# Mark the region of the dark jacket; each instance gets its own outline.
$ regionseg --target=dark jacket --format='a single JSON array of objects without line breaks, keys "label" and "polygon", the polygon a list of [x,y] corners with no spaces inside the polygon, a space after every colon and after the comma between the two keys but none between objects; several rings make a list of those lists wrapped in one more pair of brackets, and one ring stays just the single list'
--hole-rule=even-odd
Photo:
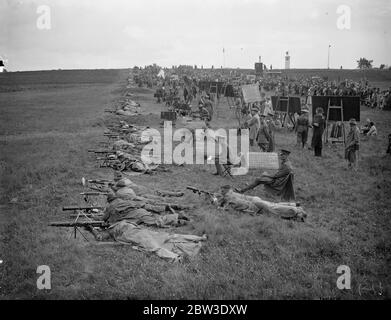
[{"label": "dark jacket", "polygon": [[322,137],[325,127],[325,120],[323,116],[324,115],[316,115],[314,116],[313,127],[312,148],[318,147],[322,147]]}]

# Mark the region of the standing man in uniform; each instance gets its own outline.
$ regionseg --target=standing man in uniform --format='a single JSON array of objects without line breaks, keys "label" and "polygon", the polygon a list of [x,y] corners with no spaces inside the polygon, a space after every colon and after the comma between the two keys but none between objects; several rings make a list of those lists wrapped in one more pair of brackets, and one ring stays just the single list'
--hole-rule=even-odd
[{"label": "standing man in uniform", "polygon": [[269,112],[268,115],[267,123],[269,131],[269,135],[270,139],[269,138],[268,152],[274,152],[275,148],[275,131],[276,127],[274,121],[273,122],[274,114],[275,113]]},{"label": "standing man in uniform", "polygon": [[323,109],[320,107],[316,109],[316,113],[314,117],[313,126],[312,147],[314,151],[316,157],[321,157],[322,153],[322,138],[325,126],[325,120],[323,116]]},{"label": "standing man in uniform", "polygon": [[249,129],[249,138],[250,148],[254,146],[254,144],[257,139],[258,132],[260,125],[260,120],[258,108],[252,108],[251,111],[252,118],[246,122],[246,125]]},{"label": "standing man in uniform", "polygon": [[299,146],[302,145],[302,149],[306,146],[308,137],[308,129],[310,126],[308,116],[308,109],[301,109],[301,114],[297,120],[296,127],[295,129],[297,134],[297,145],[295,146]]},{"label": "standing man in uniform", "polygon": [[201,96],[199,103],[200,110],[201,109],[206,110],[208,113],[208,121],[211,121],[213,116],[213,105],[211,101],[209,100],[207,96]]},{"label": "standing man in uniform", "polygon": [[184,100],[187,104],[189,96],[189,92],[185,84],[183,91]]},{"label": "standing man in uniform", "polygon": [[265,120],[265,115],[263,114],[261,114],[260,122],[260,126],[258,132],[257,141],[258,145],[262,152],[267,152],[269,148],[269,144],[270,138],[269,128]]},{"label": "standing man in uniform", "polygon": [[208,110],[209,116],[209,121],[211,121],[213,117],[214,111],[213,105],[211,101],[210,100],[209,96],[206,96],[204,99],[204,107]]},{"label": "standing man in uniform", "polygon": [[350,128],[346,140],[345,154],[345,158],[348,162],[348,167],[349,169],[353,168],[356,172],[358,167],[358,163],[357,154],[359,150],[360,138],[360,132],[357,126],[356,120],[353,118],[349,120]]}]

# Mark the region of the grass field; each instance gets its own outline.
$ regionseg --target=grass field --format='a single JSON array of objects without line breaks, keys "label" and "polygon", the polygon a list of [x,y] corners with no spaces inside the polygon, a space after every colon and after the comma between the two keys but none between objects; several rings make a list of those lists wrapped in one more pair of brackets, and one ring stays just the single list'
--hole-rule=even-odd
[{"label": "grass field", "polygon": [[[310,151],[294,150],[295,137],[293,133],[281,132],[276,134],[276,145],[293,149],[291,158],[295,171],[296,195],[310,216],[305,223],[280,220],[270,216],[256,216],[218,210],[202,198],[187,192],[184,200],[197,206],[189,214],[193,222],[175,231],[182,233],[207,234],[208,239],[197,258],[178,264],[168,263],[153,255],[136,251],[128,246],[101,245],[93,241],[87,242],[81,237],[69,239],[69,230],[48,227],[48,222],[65,219],[61,206],[84,203],[78,193],[84,191],[80,178],[112,178],[112,170],[98,167],[87,149],[96,147],[103,140],[104,125],[114,117],[104,113],[104,109],[114,105],[123,93],[128,70],[83,71],[82,70],[0,74],[0,158],[1,170],[0,241],[0,299],[206,299],[382,299],[391,297],[391,199],[391,159],[385,156],[387,136],[391,131],[391,113],[362,109],[361,119],[371,118],[377,125],[379,137],[363,142],[360,151],[360,169],[357,173],[345,170],[342,147],[324,147],[324,157],[316,160]],[[148,187],[178,189],[191,185],[213,191],[225,184],[240,186],[257,176],[257,172],[232,179],[213,176],[214,168],[209,165],[199,166],[169,167],[173,171],[135,177],[134,181]],[[146,115],[130,118],[129,122],[158,127],[162,106],[155,103],[152,90],[133,89]],[[352,273],[352,290],[341,291],[336,287],[338,265],[348,265]],[[49,265],[52,276],[52,289],[44,292],[36,287],[38,265]],[[213,127],[232,127],[236,125],[232,113],[221,104]],[[263,189],[259,188],[250,193],[267,199]],[[390,87],[390,80],[382,80],[382,85]]]}]

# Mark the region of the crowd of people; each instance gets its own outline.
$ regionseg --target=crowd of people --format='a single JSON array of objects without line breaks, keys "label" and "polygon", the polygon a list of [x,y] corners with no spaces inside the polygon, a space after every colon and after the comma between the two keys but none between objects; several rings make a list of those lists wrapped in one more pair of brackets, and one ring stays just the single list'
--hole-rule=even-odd
[{"label": "crowd of people", "polygon": [[260,86],[265,90],[274,92],[275,95],[283,96],[292,95],[305,97],[312,96],[359,96],[362,104],[372,108],[385,109],[391,108],[391,88],[383,90],[377,87],[372,87],[366,80],[356,81],[346,79],[340,82],[336,81],[330,81],[324,78],[316,77],[312,77],[288,79],[287,77],[278,76],[272,78],[262,77],[259,81]]},{"label": "crowd of people", "polygon": [[300,96],[306,101],[308,96],[359,96],[361,104],[371,108],[384,109],[391,109],[391,88],[383,89],[371,85],[366,79],[356,80],[345,79],[341,81],[329,80],[325,77],[313,76],[302,76],[288,77],[287,75],[277,74],[270,75],[266,73],[261,76],[252,77],[244,71],[219,69],[212,70],[198,69],[193,69],[188,66],[181,68],[181,66],[174,69],[165,69],[165,78],[158,77],[158,73],[159,67],[154,65],[139,69],[135,76],[135,80],[140,86],[157,87],[157,97],[159,101],[164,100],[172,101],[173,97],[178,97],[187,103],[191,103],[203,90],[200,84],[206,81],[223,82],[233,85],[238,86],[257,83],[263,92],[269,92],[277,96]]},{"label": "crowd of people", "polygon": [[[384,109],[391,109],[391,88],[384,90],[370,85],[368,81],[364,79],[357,81],[346,79],[342,81],[331,81],[326,78],[307,76],[289,78],[285,75],[275,73],[271,76],[266,74],[259,76],[254,80],[245,73],[238,70],[214,70],[196,69],[187,66],[166,70],[166,78],[158,78],[156,70],[151,67],[146,69],[146,74],[154,74],[154,81],[157,87],[156,96],[159,102],[163,101],[170,106],[175,101],[181,101],[189,105],[195,100],[197,101],[201,118],[207,121],[211,121],[214,113],[213,106],[214,95],[209,93],[205,88],[201,88],[201,81],[225,82],[239,86],[245,84],[258,84],[262,93],[260,102],[242,105],[242,114],[245,120],[241,125],[242,128],[248,128],[250,135],[249,142],[251,150],[258,150],[264,152],[275,152],[275,132],[285,125],[289,127],[289,122],[284,124],[280,115],[273,111],[270,97],[266,97],[265,92],[280,96],[301,96],[305,106],[297,116],[295,125],[292,121],[291,127],[297,135],[297,146],[313,150],[316,157],[322,157],[323,137],[326,126],[325,114],[323,108],[318,108],[310,120],[309,115],[309,106],[306,99],[311,96],[359,96],[361,104],[373,108]],[[374,122],[367,119],[367,123],[360,128],[354,119],[350,119],[349,123],[350,129],[346,138],[346,158],[349,163],[349,167],[355,167],[355,154],[359,150],[360,136],[377,136],[377,129]],[[334,131],[341,137],[341,124],[334,124],[332,128],[332,136]],[[309,147],[307,143],[312,128],[312,137]]]}]

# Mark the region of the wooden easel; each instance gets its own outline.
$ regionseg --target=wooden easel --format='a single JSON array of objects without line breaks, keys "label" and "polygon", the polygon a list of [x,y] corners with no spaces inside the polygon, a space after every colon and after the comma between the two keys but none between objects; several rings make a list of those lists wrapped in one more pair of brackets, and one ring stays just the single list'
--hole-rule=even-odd
[{"label": "wooden easel", "polygon": [[330,98],[328,101],[328,107],[326,119],[326,127],[325,138],[324,136],[325,143],[328,143],[329,139],[329,122],[335,123],[339,121],[333,121],[329,120],[330,110],[339,110],[340,112],[341,117],[340,117],[342,124],[342,139],[334,138],[333,138],[332,142],[337,143],[342,143],[345,145],[346,138],[345,132],[344,117],[343,102],[341,98],[341,104],[340,106],[330,105]]},{"label": "wooden easel", "polygon": [[214,96],[214,100],[213,98],[214,105],[213,110],[217,119],[218,115],[217,108],[219,103],[218,94],[218,84],[213,82],[212,82],[209,89],[209,94],[211,97],[212,99],[212,93]]},{"label": "wooden easel", "polygon": [[227,82],[224,82],[222,88],[221,92],[222,91],[221,95],[222,93],[222,97],[225,97],[227,85],[228,85]]},{"label": "wooden easel", "polygon": [[283,115],[283,119],[282,124],[283,128],[285,125],[287,116],[294,126],[295,128],[295,120],[289,112],[289,95],[287,96],[277,96],[276,107],[277,110],[283,108],[280,108],[281,104],[281,102],[286,102],[286,110],[282,111],[278,111],[279,113]]}]

